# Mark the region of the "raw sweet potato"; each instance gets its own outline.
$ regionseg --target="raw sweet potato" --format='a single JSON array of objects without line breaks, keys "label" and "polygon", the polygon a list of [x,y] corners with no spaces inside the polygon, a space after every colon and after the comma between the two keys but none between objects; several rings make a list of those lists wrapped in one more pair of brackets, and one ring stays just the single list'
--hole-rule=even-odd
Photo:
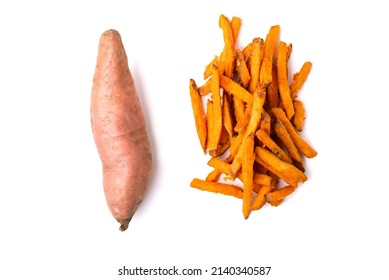
[{"label": "raw sweet potato", "polygon": [[150,144],[146,128],[144,115],[138,97],[134,81],[128,66],[127,56],[119,33],[115,30],[107,30],[101,36],[99,43],[97,61],[93,81],[90,109],[92,130],[96,146],[102,163],[104,191],[108,206],[113,216],[120,224],[120,230],[123,231],[127,229],[129,223],[144,197],[149,185],[152,171],[152,158]]}]

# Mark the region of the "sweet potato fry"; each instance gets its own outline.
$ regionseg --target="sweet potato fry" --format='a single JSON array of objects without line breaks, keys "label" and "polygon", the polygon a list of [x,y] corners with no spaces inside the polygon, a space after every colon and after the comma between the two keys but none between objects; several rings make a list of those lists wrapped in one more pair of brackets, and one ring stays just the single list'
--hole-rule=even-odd
[{"label": "sweet potato fry", "polygon": [[255,158],[254,153],[254,134],[250,133],[245,139],[243,145],[242,171],[243,191],[243,202],[242,211],[245,219],[247,219],[249,215],[251,206],[253,186],[253,181],[254,175],[253,166]]},{"label": "sweet potato fry", "polygon": [[215,169],[213,170],[207,175],[206,180],[207,181],[213,182],[217,182],[219,179],[222,173],[219,170]]},{"label": "sweet potato fry", "polygon": [[266,194],[266,200],[270,202],[273,201],[279,201],[283,199],[295,191],[295,187],[291,186],[285,186],[281,188],[270,192]]},{"label": "sweet potato fry", "polygon": [[275,116],[277,118],[281,121],[286,128],[292,139],[294,143],[300,152],[308,158],[312,158],[316,156],[317,152],[303,139],[301,137],[295,129],[293,125],[289,120],[285,114],[285,112],[280,108],[274,108],[273,107],[272,112]]},{"label": "sweet potato fry", "polygon": [[257,138],[262,142],[264,146],[265,146],[270,150],[278,157],[283,161],[287,162],[292,164],[293,162],[286,152],[276,144],[276,143],[270,136],[270,135],[263,130],[258,130],[256,133]]},{"label": "sweet potato fry", "polygon": [[208,145],[209,152],[212,156],[216,151],[218,146],[222,131],[223,124],[222,121],[222,108],[220,92],[219,79],[219,74],[218,69],[215,65],[212,71],[212,80],[211,87],[213,106],[213,124],[212,126],[211,135],[208,135],[208,140],[209,138]]},{"label": "sweet potato fry", "polygon": [[241,25],[241,18],[234,16],[231,20],[231,27],[233,35],[234,42],[236,45],[237,37],[238,37]]},{"label": "sweet potato fry", "polygon": [[216,182],[212,182],[203,180],[196,178],[195,178],[191,181],[190,185],[191,187],[205,191],[222,194],[235,197],[238,198],[243,199],[243,192],[242,188],[233,185]]},{"label": "sweet potato fry", "polygon": [[283,107],[284,107],[288,119],[291,119],[294,114],[294,110],[292,100],[290,93],[288,78],[287,67],[287,53],[288,49],[285,42],[281,41],[279,44],[277,54],[277,65],[278,79],[278,83],[279,91]]},{"label": "sweet potato fry", "polygon": [[190,78],[190,93],[191,101],[195,123],[196,129],[199,139],[202,148],[205,154],[206,148],[207,129],[206,124],[206,118],[204,113],[202,101],[200,95],[199,95],[197,86],[194,80]]},{"label": "sweet potato fry", "polygon": [[262,63],[260,69],[260,77],[259,79],[262,86],[263,87],[267,88],[270,84],[272,81],[272,75],[273,59],[275,51],[277,46],[280,30],[280,26],[279,25],[275,25],[270,28],[270,29],[266,37],[264,44],[264,53]]},{"label": "sweet potato fry", "polygon": [[219,58],[216,56],[214,56],[214,58],[206,67],[204,71],[203,78],[205,80],[206,80],[212,75],[212,71],[213,65],[217,65],[218,63]]},{"label": "sweet potato fry", "polygon": [[261,185],[254,200],[251,207],[251,210],[259,210],[266,202],[266,194],[267,194],[273,189],[271,186],[263,185],[262,187]]},{"label": "sweet potato fry", "polygon": [[231,108],[229,99],[227,94],[224,94],[223,97],[223,105],[222,103],[223,109],[223,114],[222,119],[225,130],[228,132],[230,138],[231,137],[233,136],[233,124]]},{"label": "sweet potato fry", "polygon": [[251,78],[249,83],[249,87],[248,89],[250,93],[252,93],[256,90],[258,82],[259,82],[260,74],[260,70],[262,61],[263,53],[263,46],[264,42],[263,39],[259,38],[255,38],[252,43],[252,49],[251,54],[249,59],[250,75]]},{"label": "sweet potato fry", "polygon": [[264,148],[260,147],[255,147],[256,156],[255,160],[260,164],[276,175],[290,185],[297,187],[298,182],[304,183],[307,179],[306,175],[300,170],[293,165],[289,163],[282,161],[278,157],[268,150]]},{"label": "sweet potato fry", "polygon": [[250,73],[248,68],[243,54],[242,51],[238,50],[236,50],[236,69],[238,74],[239,80],[240,85],[245,88],[247,88],[248,85],[250,80]]},{"label": "sweet potato fry", "polygon": [[300,71],[294,75],[294,78],[290,86],[290,91],[291,97],[292,99],[296,98],[296,97],[298,93],[301,89],[306,80],[309,73],[311,69],[312,65],[312,63],[308,61],[303,64]]},{"label": "sweet potato fry", "polygon": [[305,113],[304,104],[299,100],[295,99],[294,101],[293,99],[293,104],[295,112],[295,113],[292,119],[292,122],[295,128],[300,132],[302,131],[303,124],[305,119]]},{"label": "sweet potato fry", "polygon": [[283,124],[278,118],[274,122],[274,130],[276,134],[283,144],[292,159],[293,160],[299,163],[302,163],[302,159],[297,148],[287,130]]},{"label": "sweet potato fry", "polygon": [[[223,36],[225,45],[223,51],[223,57],[225,58],[223,67],[225,75],[230,78],[233,78],[234,69],[235,61],[235,43],[233,31],[230,22],[226,16],[222,15],[220,15],[219,20],[219,26],[222,30],[223,32]],[[224,73],[219,73],[222,74]]]},{"label": "sweet potato fry", "polygon": [[272,72],[272,81],[270,85],[267,89],[267,107],[270,108],[276,107],[279,106],[280,102],[279,92],[278,85],[278,76],[277,67],[274,67],[273,65]]},{"label": "sweet potato fry", "polygon": [[247,103],[251,102],[252,100],[252,94],[244,88],[234,81],[226,76],[222,75],[220,77],[220,86],[227,92],[237,97],[243,101]]}]

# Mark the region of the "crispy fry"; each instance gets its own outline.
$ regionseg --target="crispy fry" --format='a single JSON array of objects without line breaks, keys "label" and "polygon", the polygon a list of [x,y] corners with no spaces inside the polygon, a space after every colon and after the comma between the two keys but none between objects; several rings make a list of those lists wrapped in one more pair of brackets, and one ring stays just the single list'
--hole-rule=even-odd
[{"label": "crispy fry", "polygon": [[212,71],[213,65],[217,65],[218,63],[218,59],[220,59],[216,56],[214,56],[214,58],[206,67],[204,71],[203,79],[206,80],[210,77],[211,77],[212,73]]},{"label": "crispy fry", "polygon": [[291,186],[286,186],[281,188],[270,192],[266,194],[266,200],[270,202],[273,201],[279,201],[283,199],[295,191],[295,187]]},{"label": "crispy fry", "polygon": [[256,156],[255,160],[260,164],[276,175],[290,185],[297,187],[298,182],[304,183],[307,179],[306,175],[300,170],[293,165],[289,163],[282,161],[278,157],[268,150],[261,147],[255,147]]},{"label": "crispy fry", "polygon": [[300,132],[302,131],[303,124],[305,119],[305,113],[304,104],[299,100],[293,100],[293,104],[295,112],[295,113],[292,119],[293,124],[296,129]]},{"label": "crispy fry", "polygon": [[251,207],[251,210],[259,210],[266,202],[266,194],[267,194],[273,189],[271,186],[263,185],[262,187],[261,185],[254,200]]},{"label": "crispy fry", "polygon": [[235,120],[236,124],[234,128],[234,131],[238,133],[241,133],[245,126],[246,119],[245,112],[245,102],[236,96],[232,96],[233,102],[234,112],[235,116]]},{"label": "crispy fry", "polygon": [[208,140],[209,138],[208,145],[209,152],[212,156],[216,152],[219,142],[221,136],[223,123],[222,122],[222,109],[220,92],[219,79],[219,74],[216,65],[212,70],[212,79],[211,88],[213,104],[213,123],[211,133],[211,135],[208,135]]},{"label": "crispy fry", "polygon": [[243,199],[243,190],[239,187],[232,185],[222,183],[214,182],[207,181],[196,178],[195,178],[191,181],[190,185],[191,187],[199,189],[205,191],[222,194],[235,197],[238,198]]},{"label": "crispy fry", "polygon": [[269,135],[270,135],[271,131],[271,118],[269,114],[268,114],[266,110],[262,110],[262,113],[260,126],[259,128],[265,132]]},{"label": "crispy fry", "polygon": [[251,79],[250,80],[248,89],[250,93],[252,93],[256,90],[258,82],[259,82],[260,75],[260,69],[262,61],[263,53],[263,46],[264,42],[263,39],[259,38],[255,38],[252,43],[252,49],[251,54],[249,59],[250,75]]},{"label": "crispy fry", "polygon": [[309,73],[311,69],[312,65],[312,63],[308,61],[303,64],[300,71],[294,75],[294,78],[290,86],[290,91],[291,97],[292,99],[296,98],[296,97],[298,93],[301,89],[306,80]]},{"label": "crispy fry", "polygon": [[243,202],[242,211],[246,220],[248,217],[250,212],[252,197],[253,183],[253,179],[254,175],[253,166],[255,158],[254,153],[254,134],[249,134],[244,141],[243,146],[242,172],[243,192]]},{"label": "crispy fry", "polygon": [[280,102],[279,92],[278,85],[278,76],[277,67],[274,67],[273,65],[272,72],[272,81],[270,85],[267,89],[267,107],[270,108],[276,107],[279,106]]},{"label": "crispy fry", "polygon": [[270,150],[278,157],[283,161],[287,162],[292,164],[293,162],[286,152],[276,144],[276,143],[270,136],[270,135],[263,130],[258,130],[256,133],[257,138]]},{"label": "crispy fry", "polygon": [[222,75],[220,77],[220,85],[224,90],[240,99],[245,102],[248,103],[252,101],[252,94],[244,88],[226,76]]},{"label": "crispy fry", "polygon": [[250,80],[250,73],[248,68],[243,54],[242,51],[238,50],[236,50],[236,69],[238,74],[239,80],[240,85],[245,88],[247,88],[248,85]]},{"label": "crispy fry", "polygon": [[289,120],[282,109],[278,108],[274,108],[273,107],[272,112],[275,116],[277,118],[281,121],[286,128],[292,139],[294,143],[300,152],[308,158],[312,158],[316,156],[317,152],[303,139],[301,137],[298,133],[293,126],[293,125]]},{"label": "crispy fry", "polygon": [[[234,69],[235,61],[235,43],[233,31],[230,23],[227,17],[223,15],[220,15],[219,20],[219,26],[223,31],[223,36],[225,45],[223,50],[224,58],[225,58],[223,67],[225,75],[230,78],[233,78]],[[224,73],[219,73],[222,74]]]},{"label": "crispy fry", "polygon": [[202,101],[200,95],[199,95],[197,86],[194,80],[190,78],[190,93],[191,101],[195,123],[196,129],[201,146],[205,154],[206,148],[206,141],[207,135],[206,118],[204,112]]},{"label": "crispy fry", "polygon": [[243,48],[242,52],[244,56],[245,60],[248,60],[249,56],[251,56],[252,50],[252,43],[251,41],[248,45]]},{"label": "crispy fry", "polygon": [[263,87],[267,88],[270,84],[272,81],[272,74],[273,60],[274,54],[277,46],[280,30],[280,25],[276,25],[271,27],[266,37],[264,45],[264,53],[262,62],[260,70],[260,79],[259,79],[262,86]]},{"label": "crispy fry", "polygon": [[220,172],[225,174],[226,175],[230,175],[230,164],[216,157],[212,157],[208,162],[207,164]]},{"label": "crispy fry", "polygon": [[217,182],[219,180],[221,173],[219,170],[215,169],[213,170],[207,175],[206,180],[207,181],[213,182]]},{"label": "crispy fry", "polygon": [[210,137],[212,134],[214,123],[214,117],[213,102],[209,99],[207,99],[206,113],[207,131],[207,136],[206,147],[208,150],[210,149],[209,144],[210,140],[209,142]]},{"label": "crispy fry", "polygon": [[269,175],[257,173],[254,173],[254,184],[259,185],[271,185],[272,179]]},{"label": "crispy fry", "polygon": [[286,43],[282,41],[278,45],[277,60],[278,83],[280,96],[281,98],[282,104],[285,109],[286,114],[289,120],[294,114],[294,110],[291,95],[290,97],[290,92],[288,79],[287,66],[287,53],[288,49]]},{"label": "crispy fry", "polygon": [[231,25],[233,36],[233,38],[236,45],[237,38],[239,34],[239,32],[241,25],[241,19],[239,17],[234,16],[231,20]]},{"label": "crispy fry", "polygon": [[230,138],[231,137],[233,136],[233,124],[231,108],[228,96],[229,95],[225,94],[223,96],[223,116],[222,116],[224,128],[228,133]]},{"label": "crispy fry", "polygon": [[283,124],[278,118],[274,122],[274,130],[276,134],[283,144],[292,159],[293,160],[299,163],[302,163],[302,159],[297,148],[287,130]]}]

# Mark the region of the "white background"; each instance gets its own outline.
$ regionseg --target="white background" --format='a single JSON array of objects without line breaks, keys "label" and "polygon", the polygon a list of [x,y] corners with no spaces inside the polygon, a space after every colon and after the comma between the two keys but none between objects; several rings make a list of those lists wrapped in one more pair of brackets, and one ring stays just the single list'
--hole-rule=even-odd
[{"label": "white background", "polygon": [[[210,276],[211,266],[272,266],[269,276],[231,277],[227,279],[388,279],[388,180],[388,66],[387,15],[383,1],[234,1],[0,1],[0,275],[0,279],[166,279],[168,277],[118,276],[118,269],[124,267],[163,268],[178,267],[209,269],[207,276],[178,277],[182,279],[215,279],[220,277]],[[222,50],[223,41],[217,18],[222,13],[229,17],[238,16],[243,20],[238,44],[245,45],[255,37],[265,37],[271,25],[281,24],[281,40],[293,44],[290,69],[297,72],[305,60],[313,61],[312,72],[299,96],[306,106],[307,117],[303,135],[320,154],[306,163],[309,180],[278,208],[267,206],[243,220],[240,200],[191,189],[188,185],[193,177],[204,178],[209,171],[197,139],[188,91],[190,77],[201,83],[204,66]],[[120,232],[106,205],[102,189],[101,167],[90,129],[89,101],[100,33],[113,27],[121,33],[146,117],[154,156],[154,174],[148,195],[125,232]]]}]

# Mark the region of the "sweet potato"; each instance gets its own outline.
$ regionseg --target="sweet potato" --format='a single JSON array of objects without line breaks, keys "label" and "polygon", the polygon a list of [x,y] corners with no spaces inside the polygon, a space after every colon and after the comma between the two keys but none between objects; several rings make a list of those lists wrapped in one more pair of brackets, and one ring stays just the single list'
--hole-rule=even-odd
[{"label": "sweet potato", "polygon": [[150,182],[152,170],[152,158],[149,138],[146,129],[145,118],[138,97],[134,81],[128,66],[127,56],[119,33],[115,30],[107,30],[101,35],[99,43],[97,61],[93,81],[90,109],[92,130],[96,146],[102,163],[104,192],[108,206],[113,216],[120,224],[120,231],[126,230],[130,221],[144,198]]}]

